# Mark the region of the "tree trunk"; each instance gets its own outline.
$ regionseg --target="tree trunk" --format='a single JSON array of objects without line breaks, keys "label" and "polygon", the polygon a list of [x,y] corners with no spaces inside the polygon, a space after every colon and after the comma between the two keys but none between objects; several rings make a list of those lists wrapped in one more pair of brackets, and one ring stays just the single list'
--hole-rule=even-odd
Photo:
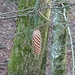
[{"label": "tree trunk", "polygon": [[[30,13],[30,15],[28,16],[23,16],[18,18],[17,24],[16,35],[14,39],[14,44],[11,55],[10,60],[8,66],[8,74],[6,75],[32,75],[30,74],[35,75],[45,75],[46,61],[46,44],[48,33],[49,25],[49,21],[45,21],[47,20],[43,18],[39,13],[39,12],[37,12],[39,9],[41,5],[41,2],[43,1],[37,0],[36,1],[36,6],[35,3],[35,0],[20,0],[20,7],[19,5],[18,10],[23,10],[25,11],[24,12],[20,12],[18,13],[19,15],[27,13],[27,14]],[[42,45],[41,54],[39,55],[37,55],[33,53],[32,44],[32,34],[35,28],[37,28],[38,26],[41,33],[42,41]],[[45,12],[44,13],[44,14],[49,20],[50,14],[50,10],[44,10],[40,12]],[[32,8],[27,10],[26,11],[23,9],[27,9],[25,8]],[[34,9],[34,10],[32,10],[33,8],[30,7],[34,7]],[[45,1],[47,2],[50,0]],[[33,6],[35,5],[35,7]],[[32,12],[34,11],[34,13]]]},{"label": "tree trunk", "polygon": [[51,75],[66,75],[66,48],[67,34],[68,36],[67,29],[67,23],[65,19],[65,18],[67,15],[67,8],[65,8],[65,11],[63,7],[67,5],[67,3],[64,3],[60,1],[62,0],[58,1],[60,0],[52,0],[55,2],[62,3],[60,4],[55,4],[54,7],[55,8],[57,9],[54,9],[52,13],[53,13],[53,21],[54,25],[53,23],[53,29],[52,33],[53,33],[52,43],[51,58]]}]

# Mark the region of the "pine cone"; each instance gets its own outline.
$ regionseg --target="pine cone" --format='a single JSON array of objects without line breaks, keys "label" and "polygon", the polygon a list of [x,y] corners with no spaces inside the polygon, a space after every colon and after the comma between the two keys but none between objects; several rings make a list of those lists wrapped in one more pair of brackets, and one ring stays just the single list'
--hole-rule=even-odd
[{"label": "pine cone", "polygon": [[39,54],[41,53],[41,42],[42,44],[41,40],[42,42],[41,37],[41,33],[38,28],[33,31],[32,40],[32,45],[34,52],[34,53]]}]

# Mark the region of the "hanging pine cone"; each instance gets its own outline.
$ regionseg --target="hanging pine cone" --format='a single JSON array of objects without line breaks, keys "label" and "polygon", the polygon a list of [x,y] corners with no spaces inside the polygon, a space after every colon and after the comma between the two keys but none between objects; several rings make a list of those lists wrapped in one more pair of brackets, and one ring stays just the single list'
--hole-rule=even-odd
[{"label": "hanging pine cone", "polygon": [[32,40],[32,45],[34,52],[34,53],[39,54],[41,53],[41,40],[42,42],[41,38],[41,34],[38,28],[33,31]]}]

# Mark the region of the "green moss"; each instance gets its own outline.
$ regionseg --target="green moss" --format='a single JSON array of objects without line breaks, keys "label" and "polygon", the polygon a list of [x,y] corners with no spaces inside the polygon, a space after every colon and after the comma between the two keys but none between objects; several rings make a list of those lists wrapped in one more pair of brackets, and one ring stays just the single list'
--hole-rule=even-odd
[{"label": "green moss", "polygon": [[[25,18],[25,16],[21,17],[18,18],[17,24],[16,35],[14,39],[14,43],[10,59],[8,66],[8,74],[6,75],[32,75],[30,74],[35,75],[39,75],[40,71],[41,73],[41,75],[43,75],[46,73],[43,74],[44,70],[45,72],[46,56],[46,52],[45,54],[46,50],[46,42],[48,33],[49,23],[47,20],[45,24],[44,22],[45,20],[46,19],[42,18],[43,17],[39,15],[38,12],[30,16],[26,16]],[[32,33],[34,29],[34,28],[38,27],[39,26],[41,27],[39,28],[41,32],[42,38],[42,50],[40,56],[33,54],[32,49]],[[20,0],[20,7],[19,5],[18,10],[23,10],[25,8],[29,7],[33,7],[35,6],[35,11],[36,10],[38,10],[40,3],[39,4],[40,0],[37,0],[36,5],[35,4],[35,2],[36,0]],[[19,14],[23,14],[30,11],[31,10],[28,10],[23,12],[17,13]]]}]

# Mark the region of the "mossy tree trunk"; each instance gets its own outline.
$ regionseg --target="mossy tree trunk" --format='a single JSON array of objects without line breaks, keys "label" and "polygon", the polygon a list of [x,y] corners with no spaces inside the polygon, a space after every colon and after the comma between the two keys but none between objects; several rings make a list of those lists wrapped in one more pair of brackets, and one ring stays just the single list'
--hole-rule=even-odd
[{"label": "mossy tree trunk", "polygon": [[53,33],[52,43],[51,58],[51,75],[66,75],[66,48],[67,34],[68,36],[67,29],[67,23],[65,17],[67,17],[67,9],[69,8],[65,8],[64,10],[64,7],[68,4],[61,0],[53,0],[54,2],[58,2],[58,4],[56,4],[55,3],[54,8],[57,8],[53,10],[55,11],[51,12],[53,13],[53,21],[54,25],[53,23],[53,29],[52,33]]},{"label": "mossy tree trunk", "polygon": [[[14,43],[11,55],[10,60],[8,64],[8,71],[7,75],[32,75],[30,74],[35,75],[45,75],[46,61],[46,44],[48,33],[49,25],[49,21],[45,21],[47,20],[45,19],[39,14],[38,10],[39,10],[41,5],[42,3],[42,1],[38,0],[20,0],[20,7],[19,5],[18,10],[24,10],[24,9],[34,7],[33,11],[32,9],[29,9],[25,11],[17,13],[19,14],[19,15],[27,13],[29,13],[31,14],[28,16],[23,16],[18,18],[17,24],[16,35],[14,39]],[[41,33],[42,39],[42,47],[41,54],[39,56],[35,54],[33,54],[32,45],[32,34],[34,30],[37,27],[39,27]],[[50,16],[50,10],[44,10],[42,11],[40,10],[49,20]],[[47,3],[50,0],[42,0]],[[34,10],[34,14],[33,12]],[[31,13],[32,12],[32,15]]]}]

